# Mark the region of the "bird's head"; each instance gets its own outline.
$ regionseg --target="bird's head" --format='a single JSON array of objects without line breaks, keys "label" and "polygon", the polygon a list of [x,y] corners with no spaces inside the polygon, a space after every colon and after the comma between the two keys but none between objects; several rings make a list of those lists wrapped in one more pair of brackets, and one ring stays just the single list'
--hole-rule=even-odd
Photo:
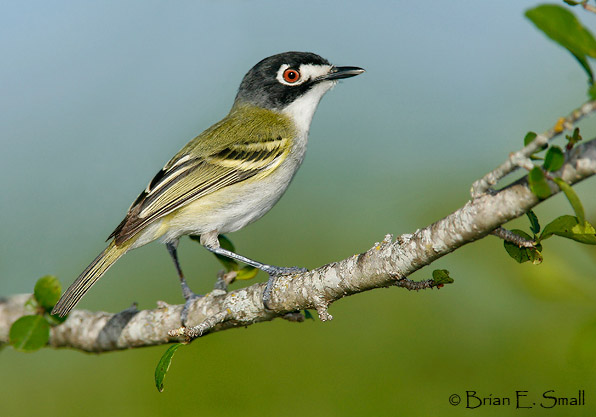
[{"label": "bird's head", "polygon": [[332,65],[329,61],[316,54],[307,52],[285,52],[265,58],[248,71],[241,83],[236,98],[235,104],[248,104],[271,110],[292,113],[310,113],[311,118],[322,96],[341,79],[355,76],[363,73],[364,69],[356,67],[340,67]]}]

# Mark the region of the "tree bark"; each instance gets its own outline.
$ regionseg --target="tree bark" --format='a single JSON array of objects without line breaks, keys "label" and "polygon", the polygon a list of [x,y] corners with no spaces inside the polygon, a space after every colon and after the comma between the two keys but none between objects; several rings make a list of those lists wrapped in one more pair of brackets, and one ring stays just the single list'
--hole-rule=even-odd
[{"label": "tree bark", "polygon": [[[315,308],[322,322],[332,318],[327,309],[330,304],[344,297],[372,289],[395,285],[412,289],[436,286],[430,281],[424,285],[406,285],[407,277],[414,272],[466,244],[481,239],[505,223],[524,214],[541,202],[530,190],[525,177],[498,191],[493,191],[488,188],[517,167],[525,167],[529,157],[538,147],[563,131],[555,128],[538,137],[538,141],[511,155],[504,164],[475,183],[472,192],[473,198],[462,207],[440,220],[411,234],[404,234],[394,239],[389,234],[365,252],[303,273],[278,278],[272,291],[269,310],[265,309],[262,302],[264,282],[229,292],[216,290],[193,302],[188,315],[187,328],[181,328],[180,316],[183,306],[158,302],[157,309],[138,311],[135,307],[116,314],[74,310],[63,324],[52,328],[49,344],[53,347],[68,347],[90,352],[100,352],[169,343],[192,338],[208,333],[270,320],[279,317],[297,319],[292,312]],[[596,138],[573,148],[568,154],[564,167],[552,175],[574,184],[596,174]],[[11,323],[27,312],[24,305],[30,294],[11,296],[0,300],[0,343],[8,341],[8,333]],[[569,124],[596,109],[596,103],[592,101],[562,121]],[[560,191],[556,184],[548,181],[554,195]]]}]

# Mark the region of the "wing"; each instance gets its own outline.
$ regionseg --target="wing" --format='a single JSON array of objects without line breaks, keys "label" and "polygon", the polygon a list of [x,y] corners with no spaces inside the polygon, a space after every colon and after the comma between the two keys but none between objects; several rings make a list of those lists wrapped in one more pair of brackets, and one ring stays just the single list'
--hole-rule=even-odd
[{"label": "wing", "polygon": [[[150,223],[199,198],[228,186],[245,180],[259,174],[266,175],[274,170],[287,156],[291,147],[290,139],[279,137],[271,139],[228,144],[221,149],[216,149],[208,153],[188,152],[192,147],[186,147],[159,172],[131,206],[125,218],[108,238],[115,238],[116,244],[120,244],[133,236]],[[199,153],[199,157],[190,156]]]}]

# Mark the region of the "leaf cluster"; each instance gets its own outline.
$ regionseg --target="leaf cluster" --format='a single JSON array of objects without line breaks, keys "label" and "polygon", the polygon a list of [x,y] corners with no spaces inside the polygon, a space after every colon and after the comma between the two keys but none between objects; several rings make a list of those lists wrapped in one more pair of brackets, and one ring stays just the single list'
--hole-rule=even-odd
[{"label": "leaf cluster", "polygon": [[[565,155],[562,149],[557,146],[544,147],[539,151],[547,149],[545,158],[535,157],[533,159],[543,159],[543,166],[535,166],[528,172],[528,183],[531,190],[539,199],[545,199],[551,195],[551,189],[547,180],[552,180],[564,194],[569,202],[576,216],[564,215],[558,217],[546,225],[540,234],[541,227],[537,216],[533,211],[529,211],[527,215],[530,222],[531,235],[517,228],[510,231],[526,240],[535,242],[534,247],[520,247],[513,242],[505,241],[504,247],[508,254],[519,263],[530,261],[534,264],[540,264],[542,260],[542,241],[554,235],[574,240],[581,243],[596,245],[596,231],[593,225],[586,220],[583,205],[572,187],[559,177],[551,177],[551,174],[561,169],[565,161]],[[566,136],[568,143],[565,149],[570,149],[580,140],[579,129],[576,128],[572,135]],[[524,139],[524,146],[532,142],[536,137],[535,133],[529,132]]]},{"label": "leaf cluster", "polygon": [[61,292],[61,285],[57,278],[53,276],[47,275],[39,279],[36,283],[32,297],[27,301],[25,306],[32,314],[26,315],[21,317],[12,324],[9,333],[9,343],[15,350],[26,352],[31,352],[39,349],[43,347],[48,343],[50,334],[50,327],[60,324],[66,320],[66,317],[60,317],[56,315],[51,315],[51,311],[60,298]]}]

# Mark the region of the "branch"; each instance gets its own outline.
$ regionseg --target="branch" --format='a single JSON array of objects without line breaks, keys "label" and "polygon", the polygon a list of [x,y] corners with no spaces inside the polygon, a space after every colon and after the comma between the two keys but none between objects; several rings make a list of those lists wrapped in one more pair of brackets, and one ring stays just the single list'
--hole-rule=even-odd
[{"label": "branch", "polygon": [[528,158],[534,153],[538,151],[551,140],[556,136],[562,133],[565,129],[572,130],[573,125],[584,117],[596,110],[596,101],[587,102],[587,103],[564,118],[559,119],[555,125],[545,133],[539,135],[530,143],[519,151],[511,154],[505,162],[495,169],[473,184],[471,192],[473,198],[480,196],[487,191],[501,179],[510,173],[521,167],[530,170],[534,166]]},{"label": "branch", "polygon": [[[265,285],[261,283],[229,292],[218,289],[195,301],[189,310],[187,322],[190,328],[180,328],[180,316],[183,306],[159,302],[156,309],[138,311],[133,307],[116,314],[74,310],[63,324],[52,328],[49,344],[53,347],[68,347],[91,352],[100,352],[169,343],[209,333],[271,320],[277,317],[284,317],[296,321],[294,311],[315,308],[321,321],[332,319],[327,310],[330,304],[344,297],[376,288],[395,286],[411,289],[433,288],[433,283],[412,283],[406,277],[443,256],[468,243],[481,239],[505,223],[524,214],[540,202],[529,188],[525,177],[498,191],[479,194],[455,212],[425,228],[393,238],[389,235],[366,252],[303,273],[278,278],[271,294],[270,311],[263,308],[262,295]],[[596,138],[573,149],[557,175],[571,185],[596,174]],[[7,341],[10,324],[27,312],[23,305],[29,295],[18,295],[0,301],[0,343]],[[550,182],[553,195],[559,192],[558,186]]]}]

